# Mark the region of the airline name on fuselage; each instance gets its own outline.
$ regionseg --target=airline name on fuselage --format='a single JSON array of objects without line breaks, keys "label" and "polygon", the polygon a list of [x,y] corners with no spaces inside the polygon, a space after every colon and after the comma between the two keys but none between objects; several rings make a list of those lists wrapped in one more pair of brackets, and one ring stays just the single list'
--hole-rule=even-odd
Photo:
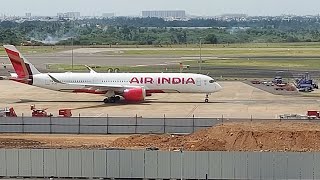
[{"label": "airline name on fuselage", "polygon": [[130,84],[134,84],[132,83],[139,84],[155,84],[153,83],[162,84],[195,84],[195,80],[192,78],[180,78],[176,77],[172,78],[167,77],[161,77],[155,78],[149,77],[145,77],[137,78],[139,77],[134,77],[130,80]]}]

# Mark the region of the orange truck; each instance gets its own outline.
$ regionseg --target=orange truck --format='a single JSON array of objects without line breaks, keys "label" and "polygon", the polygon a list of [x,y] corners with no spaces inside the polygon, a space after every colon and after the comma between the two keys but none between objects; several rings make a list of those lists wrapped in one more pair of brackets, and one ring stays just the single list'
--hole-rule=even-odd
[{"label": "orange truck", "polygon": [[51,117],[52,115],[53,114],[49,114],[46,112],[47,108],[41,109],[36,108],[35,105],[31,105],[32,115],[32,117]]},{"label": "orange truck", "polygon": [[71,117],[72,116],[71,109],[60,109],[59,112],[59,116],[67,117]]}]

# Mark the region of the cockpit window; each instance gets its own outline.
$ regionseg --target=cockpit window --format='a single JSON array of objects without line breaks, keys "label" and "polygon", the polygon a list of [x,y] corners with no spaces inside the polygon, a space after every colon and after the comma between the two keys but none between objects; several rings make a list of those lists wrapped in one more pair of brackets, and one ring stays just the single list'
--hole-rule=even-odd
[{"label": "cockpit window", "polygon": [[210,80],[209,83],[214,83],[216,81],[214,80]]}]

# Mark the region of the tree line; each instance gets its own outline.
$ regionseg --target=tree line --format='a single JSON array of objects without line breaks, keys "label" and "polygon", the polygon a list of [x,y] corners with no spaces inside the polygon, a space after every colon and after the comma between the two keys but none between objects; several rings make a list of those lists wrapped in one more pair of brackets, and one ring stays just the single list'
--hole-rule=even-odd
[{"label": "tree line", "polygon": [[[116,44],[137,45],[153,45],[162,46],[174,44],[192,44],[199,43],[200,39],[203,43],[214,44],[241,43],[253,43],[257,42],[261,43],[282,42],[320,42],[320,24],[317,18],[307,19],[301,19],[297,18],[285,21],[278,18],[274,19],[249,20],[245,21],[231,20],[226,21],[214,19],[194,19],[187,21],[167,21],[157,18],[128,18],[121,17],[109,19],[90,19],[73,21],[63,20],[50,22],[38,21],[26,21],[21,23],[6,21],[0,22],[0,44],[29,44],[43,45],[52,41],[59,45],[69,45],[73,43],[75,45],[112,45]],[[201,28],[192,28],[194,27],[203,27]]]}]

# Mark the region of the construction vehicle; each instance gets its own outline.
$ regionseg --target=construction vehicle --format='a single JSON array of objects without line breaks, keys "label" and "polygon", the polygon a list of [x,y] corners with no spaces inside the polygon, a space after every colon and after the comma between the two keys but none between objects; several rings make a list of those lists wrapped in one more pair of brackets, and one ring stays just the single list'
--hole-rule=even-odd
[{"label": "construction vehicle", "polygon": [[45,111],[49,108],[39,109],[38,109],[34,106],[36,105],[31,105],[32,115],[32,117],[51,117],[52,115],[53,114],[49,114]]},{"label": "construction vehicle", "polygon": [[310,119],[319,119],[320,117],[319,111],[311,110],[310,109],[307,113],[307,118]]},{"label": "construction vehicle", "polygon": [[0,117],[17,117],[17,116],[13,108],[13,107],[8,108],[8,107],[5,108],[0,110]]},{"label": "construction vehicle", "polygon": [[71,117],[72,116],[71,109],[60,109],[59,112],[59,116],[67,117]]},{"label": "construction vehicle", "polygon": [[312,80],[310,75],[309,73],[305,73],[300,79],[296,79],[296,85],[297,89],[301,92],[310,92],[314,90],[314,89],[318,89],[318,85],[313,79]]}]

